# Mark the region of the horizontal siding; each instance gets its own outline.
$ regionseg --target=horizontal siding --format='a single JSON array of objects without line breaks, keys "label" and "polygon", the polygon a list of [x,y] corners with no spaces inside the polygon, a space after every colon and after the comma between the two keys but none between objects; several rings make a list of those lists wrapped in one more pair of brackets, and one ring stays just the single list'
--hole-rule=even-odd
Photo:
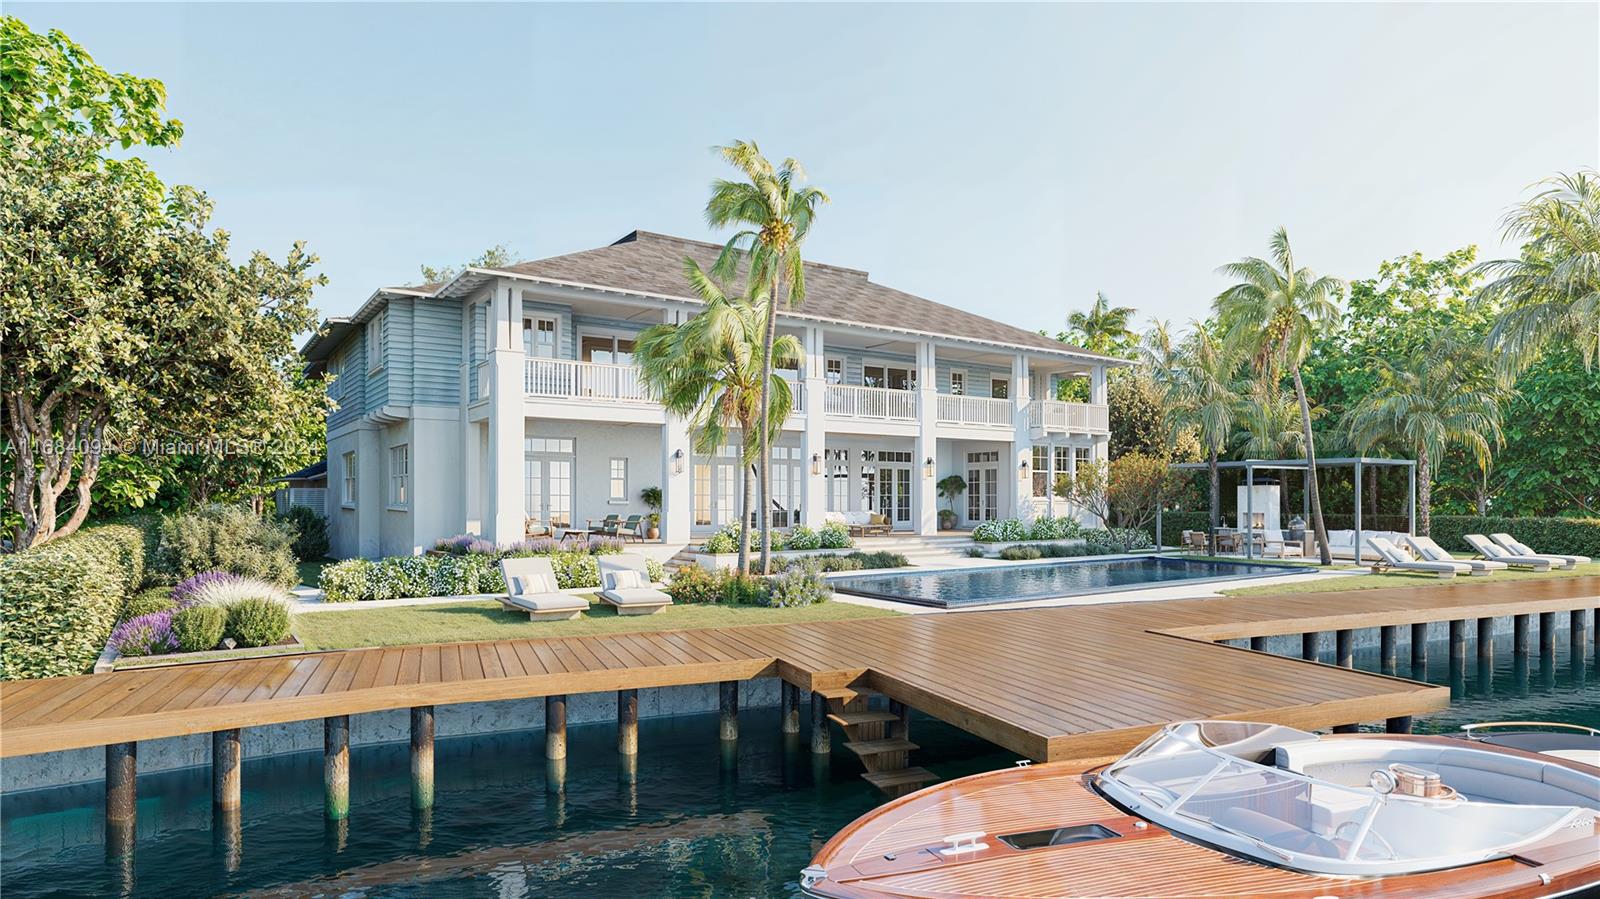
[{"label": "horizontal siding", "polygon": [[340,358],[339,375],[330,387],[330,394],[338,404],[338,408],[330,414],[328,421],[329,427],[336,427],[356,419],[365,411],[365,379],[366,369],[362,347],[364,330],[358,328],[336,349],[335,355]]},{"label": "horizontal siding", "polygon": [[417,300],[413,312],[413,371],[412,390],[413,402],[417,404],[454,405],[460,402],[460,391],[462,340],[462,314],[459,306],[449,301]]},{"label": "horizontal siding", "polygon": [[574,329],[574,321],[570,307],[557,304],[524,300],[522,307],[524,318],[554,318],[557,322],[557,354],[560,359],[573,360],[577,358],[576,352],[577,344]]}]

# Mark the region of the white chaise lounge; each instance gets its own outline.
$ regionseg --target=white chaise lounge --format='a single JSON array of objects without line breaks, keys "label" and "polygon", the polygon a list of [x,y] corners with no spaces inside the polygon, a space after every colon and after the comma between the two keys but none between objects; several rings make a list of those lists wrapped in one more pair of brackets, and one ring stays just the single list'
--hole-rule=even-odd
[{"label": "white chaise lounge", "polygon": [[559,620],[576,618],[589,607],[589,603],[580,597],[560,592],[552,566],[548,558],[540,557],[502,559],[499,564],[507,586],[507,594],[500,598],[501,604],[511,611],[526,612],[531,620]]},{"label": "white chaise lounge", "polygon": [[671,597],[663,591],[652,587],[644,557],[639,554],[599,555],[598,562],[603,589],[597,594],[600,600],[616,608],[618,615],[646,615],[660,612],[673,602]]},{"label": "white chaise lounge", "polygon": [[1562,561],[1549,556],[1514,554],[1494,543],[1481,534],[1466,534],[1463,539],[1477,552],[1486,559],[1501,562],[1510,566],[1531,568],[1536,571],[1547,571],[1556,566],[1565,566]]},{"label": "white chaise lounge", "polygon": [[1518,554],[1528,556],[1542,556],[1561,560],[1566,563],[1564,567],[1569,569],[1581,564],[1587,564],[1591,562],[1591,558],[1586,556],[1571,554],[1541,553],[1518,541],[1510,535],[1505,533],[1496,533],[1489,535],[1492,540],[1509,551]]},{"label": "white chaise lounge", "polygon": [[1427,536],[1408,535],[1405,539],[1414,555],[1421,560],[1440,562],[1451,562],[1468,566],[1473,576],[1486,576],[1495,571],[1505,570],[1509,567],[1505,563],[1489,560],[1474,559],[1470,560],[1456,558]]},{"label": "white chaise lounge", "polygon": [[1455,562],[1417,561],[1411,559],[1398,547],[1387,539],[1380,537],[1367,538],[1367,542],[1381,557],[1380,564],[1387,567],[1402,570],[1433,573],[1441,578],[1453,578],[1459,573],[1467,573],[1471,571],[1470,566]]}]

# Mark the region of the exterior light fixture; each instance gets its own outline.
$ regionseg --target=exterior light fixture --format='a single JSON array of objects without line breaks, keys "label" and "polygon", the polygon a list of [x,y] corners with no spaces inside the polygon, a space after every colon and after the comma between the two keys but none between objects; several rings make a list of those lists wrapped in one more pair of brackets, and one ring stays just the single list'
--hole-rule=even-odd
[{"label": "exterior light fixture", "polygon": [[684,452],[681,448],[675,450],[672,455],[673,465],[673,474],[682,474],[684,470],[685,464],[684,460],[685,456]]},{"label": "exterior light fixture", "polygon": [[935,471],[933,457],[926,457],[924,464],[924,476],[931,479],[934,475]]},{"label": "exterior light fixture", "polygon": [[811,456],[811,471],[812,475],[819,475],[822,473],[821,458],[820,454],[814,452]]},{"label": "exterior light fixture", "polygon": [[1029,462],[1027,459],[1023,459],[1020,464],[1020,471],[1026,472],[1029,468]]}]

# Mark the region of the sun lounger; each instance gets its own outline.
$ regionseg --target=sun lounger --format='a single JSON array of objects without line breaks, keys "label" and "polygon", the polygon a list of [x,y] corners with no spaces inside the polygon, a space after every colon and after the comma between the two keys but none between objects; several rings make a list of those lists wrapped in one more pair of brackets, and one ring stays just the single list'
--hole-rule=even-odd
[{"label": "sun lounger", "polygon": [[1474,550],[1487,559],[1501,562],[1510,566],[1530,568],[1536,571],[1548,571],[1554,566],[1564,564],[1559,560],[1546,556],[1514,554],[1494,543],[1481,534],[1468,534],[1463,537]]},{"label": "sun lounger", "polygon": [[598,562],[603,589],[597,594],[600,600],[615,607],[619,615],[646,615],[661,611],[672,603],[671,596],[651,586],[644,557],[636,554],[599,555]]},{"label": "sun lounger", "polygon": [[1405,539],[1414,554],[1421,560],[1441,562],[1453,562],[1469,566],[1473,576],[1486,576],[1495,571],[1506,570],[1508,566],[1504,563],[1490,560],[1475,559],[1471,560],[1457,559],[1441,547],[1429,537],[1412,535],[1408,535]]},{"label": "sun lounger", "polygon": [[1495,533],[1490,535],[1491,540],[1513,553],[1526,556],[1541,556],[1561,560],[1565,563],[1564,567],[1569,569],[1581,564],[1587,564],[1591,562],[1591,558],[1587,556],[1551,553],[1541,553],[1518,541],[1510,535],[1505,533]]},{"label": "sun lounger", "polygon": [[1365,541],[1380,555],[1381,561],[1374,568],[1385,567],[1401,570],[1433,573],[1441,578],[1451,578],[1460,573],[1470,572],[1470,567],[1457,562],[1417,561],[1411,560],[1405,553],[1387,539],[1380,537],[1372,537]]},{"label": "sun lounger", "polygon": [[556,620],[577,618],[590,604],[580,597],[560,592],[550,560],[543,557],[503,558],[499,564],[509,592],[499,600],[508,610],[527,613],[530,620]]}]

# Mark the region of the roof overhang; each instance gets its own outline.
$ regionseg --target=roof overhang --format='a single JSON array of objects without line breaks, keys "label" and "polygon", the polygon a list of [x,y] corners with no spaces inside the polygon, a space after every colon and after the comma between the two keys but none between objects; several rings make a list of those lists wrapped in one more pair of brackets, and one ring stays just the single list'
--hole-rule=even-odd
[{"label": "roof overhang", "polygon": [[326,318],[318,329],[301,348],[300,354],[306,361],[306,373],[319,372],[332,352],[356,326],[369,320],[381,310],[390,299],[397,297],[426,297],[433,296],[429,292],[407,288],[383,288],[374,292],[352,316]]}]

